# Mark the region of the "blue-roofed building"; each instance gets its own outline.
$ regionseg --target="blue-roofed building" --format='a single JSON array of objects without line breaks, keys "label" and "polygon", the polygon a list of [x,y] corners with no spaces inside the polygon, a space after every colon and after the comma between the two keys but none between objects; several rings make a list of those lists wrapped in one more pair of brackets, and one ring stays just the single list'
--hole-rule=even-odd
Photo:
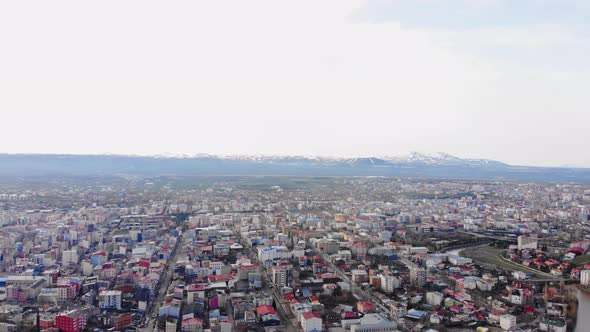
[{"label": "blue-roofed building", "polygon": [[423,319],[426,315],[426,312],[414,309],[410,309],[406,314],[405,317],[411,319],[419,320]]},{"label": "blue-roofed building", "polygon": [[387,258],[387,259],[391,261],[395,261],[395,260],[399,259],[398,255],[393,253],[387,253],[383,255]]},{"label": "blue-roofed building", "polygon": [[172,302],[172,303],[166,305],[159,308],[159,315],[160,317],[165,316],[170,316],[178,318],[180,315],[180,303],[176,303]]}]

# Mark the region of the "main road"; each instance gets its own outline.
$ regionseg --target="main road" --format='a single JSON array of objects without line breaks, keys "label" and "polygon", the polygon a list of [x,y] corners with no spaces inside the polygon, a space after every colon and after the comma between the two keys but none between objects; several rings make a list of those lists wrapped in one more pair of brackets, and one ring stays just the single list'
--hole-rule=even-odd
[{"label": "main road", "polygon": [[362,300],[374,303],[378,307],[378,311],[388,317],[390,310],[383,304],[381,300],[371,294],[370,292],[363,289],[350,279],[350,277],[339,268],[332,263],[328,255],[322,252],[322,257],[325,263],[329,265],[333,269],[337,276],[341,278],[345,282],[350,285],[352,293],[356,295]]},{"label": "main road", "polygon": [[160,279],[158,289],[156,289],[156,298],[150,303],[145,315],[145,324],[147,326],[139,331],[150,332],[157,331],[156,327],[159,309],[163,302],[166,294],[171,283],[174,271],[175,264],[178,258],[179,248],[182,249],[184,242],[183,236],[181,233],[173,249],[172,255],[166,264],[164,273]]},{"label": "main road", "polygon": [[241,241],[244,250],[252,262],[257,262],[262,268],[264,270],[262,274],[263,289],[266,294],[271,294],[276,304],[276,309],[282,323],[283,321],[288,332],[295,332],[300,331],[298,319],[293,314],[288,304],[280,294],[278,288],[273,285],[269,271],[264,265],[258,261],[258,258],[254,249],[243,241]]}]

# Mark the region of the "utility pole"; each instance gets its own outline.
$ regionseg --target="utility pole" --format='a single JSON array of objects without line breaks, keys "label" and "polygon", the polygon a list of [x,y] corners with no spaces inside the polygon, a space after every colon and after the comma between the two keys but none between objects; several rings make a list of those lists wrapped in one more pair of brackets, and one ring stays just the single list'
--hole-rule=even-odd
[{"label": "utility pole", "polygon": [[40,316],[39,309],[37,306],[36,311],[36,324],[37,328],[36,330],[37,332],[41,332],[40,323]]}]

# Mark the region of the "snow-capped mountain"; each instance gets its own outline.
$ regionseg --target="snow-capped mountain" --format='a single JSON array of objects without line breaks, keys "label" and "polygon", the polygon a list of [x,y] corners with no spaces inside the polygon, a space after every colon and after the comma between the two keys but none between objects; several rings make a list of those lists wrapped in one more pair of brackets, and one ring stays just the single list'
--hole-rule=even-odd
[{"label": "snow-capped mountain", "polygon": [[353,167],[392,167],[393,165],[389,162],[383,159],[370,157],[368,158],[355,158],[347,159],[340,161],[342,162],[348,166]]},{"label": "snow-capped mountain", "polygon": [[222,156],[206,154],[163,154],[156,156],[102,155],[0,154],[0,176],[22,177],[33,176],[115,176],[128,175],[148,177],[178,175],[187,176],[266,175],[313,176],[387,176],[421,178],[456,179],[495,179],[504,180],[577,182],[590,183],[590,169],[511,166],[500,162],[482,159],[463,159],[444,153],[427,154],[415,152],[405,156],[349,158],[259,155],[255,156]]},{"label": "snow-capped mountain", "polygon": [[208,154],[204,153],[190,154],[178,153],[174,153],[164,152],[166,153],[162,153],[154,155],[147,155],[148,157],[163,158],[187,159],[209,158],[218,158],[218,156],[216,155]]},{"label": "snow-capped mountain", "polygon": [[442,152],[430,153],[410,152],[410,154],[380,157],[361,157],[355,158],[316,156],[290,155],[266,155],[262,154],[250,155],[218,155],[202,153],[194,154],[184,154],[164,153],[147,157],[179,159],[201,159],[233,161],[288,165],[341,165],[351,167],[392,167],[406,164],[413,165],[447,166],[488,167],[508,166],[508,165],[497,161],[485,159],[469,159],[461,158]]},{"label": "snow-capped mountain", "polygon": [[484,159],[466,159],[457,157],[444,152],[428,153],[411,152],[407,155],[385,157],[382,159],[395,163],[426,164],[427,165],[451,165],[474,166],[498,166],[502,165],[507,166],[507,164],[492,160]]}]

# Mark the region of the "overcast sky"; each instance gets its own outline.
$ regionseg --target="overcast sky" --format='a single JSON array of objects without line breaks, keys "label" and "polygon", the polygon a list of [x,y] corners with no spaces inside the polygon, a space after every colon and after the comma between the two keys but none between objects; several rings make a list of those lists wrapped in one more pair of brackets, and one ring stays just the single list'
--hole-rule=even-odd
[{"label": "overcast sky", "polygon": [[521,165],[573,165],[590,167],[590,61],[590,1],[544,0],[402,0],[190,1],[76,1],[0,1],[0,152],[156,154],[160,153],[285,154],[344,156],[375,156],[403,154],[412,151],[451,153],[461,157],[488,158]]}]

